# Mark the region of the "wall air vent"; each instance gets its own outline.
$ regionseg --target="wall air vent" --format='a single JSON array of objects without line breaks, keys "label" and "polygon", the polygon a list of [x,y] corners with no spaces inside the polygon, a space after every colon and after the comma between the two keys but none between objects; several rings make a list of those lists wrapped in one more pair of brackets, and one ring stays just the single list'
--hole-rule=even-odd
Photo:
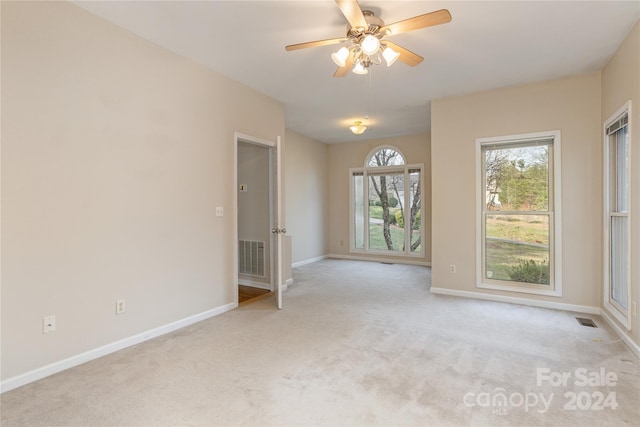
[{"label": "wall air vent", "polygon": [[265,277],[265,242],[262,241],[239,240],[239,261],[238,272],[242,274],[261,277]]}]

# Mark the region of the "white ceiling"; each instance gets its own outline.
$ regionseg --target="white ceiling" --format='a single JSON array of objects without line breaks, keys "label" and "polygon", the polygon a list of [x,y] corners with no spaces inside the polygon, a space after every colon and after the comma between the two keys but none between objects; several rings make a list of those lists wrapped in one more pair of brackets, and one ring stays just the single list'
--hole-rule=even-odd
[{"label": "white ceiling", "polygon": [[[287,128],[320,141],[334,143],[428,132],[430,128],[430,103],[432,99],[539,81],[602,69],[640,15],[640,1],[382,1],[360,0],[361,8],[374,11],[386,24],[444,8],[450,11],[453,22],[390,37],[392,41],[424,57],[424,62],[412,68],[399,61],[390,68],[375,65],[369,77],[352,74],[338,80],[332,77],[336,67],[329,56],[340,46],[329,46],[286,52],[284,45],[345,36],[346,21],[333,0],[236,1],[73,1],[79,6],[155,43],[230,77],[284,103]],[[363,118],[368,113],[372,128],[360,136],[351,135],[347,128],[354,120]]]}]

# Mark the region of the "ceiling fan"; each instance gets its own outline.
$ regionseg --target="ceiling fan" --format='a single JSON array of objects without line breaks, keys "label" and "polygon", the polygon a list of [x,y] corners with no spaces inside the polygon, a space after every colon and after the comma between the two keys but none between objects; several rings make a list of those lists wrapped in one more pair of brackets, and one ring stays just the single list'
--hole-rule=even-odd
[{"label": "ceiling fan", "polygon": [[451,16],[448,10],[444,9],[421,15],[387,25],[371,11],[362,9],[356,0],[335,0],[338,6],[348,22],[346,37],[321,40],[295,44],[286,46],[285,50],[290,51],[312,47],[348,43],[330,56],[339,67],[333,77],[344,77],[350,69],[357,74],[367,74],[370,66],[374,64],[380,64],[384,58],[389,67],[398,59],[410,66],[416,66],[425,58],[394,43],[384,40],[384,37],[450,22]]}]

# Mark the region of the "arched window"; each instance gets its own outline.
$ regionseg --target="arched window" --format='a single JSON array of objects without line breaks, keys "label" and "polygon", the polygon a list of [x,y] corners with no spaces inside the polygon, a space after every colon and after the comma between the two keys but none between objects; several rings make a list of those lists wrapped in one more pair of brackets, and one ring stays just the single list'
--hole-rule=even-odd
[{"label": "arched window", "polygon": [[422,243],[424,239],[423,223],[421,215],[422,187],[422,164],[407,165],[403,154],[398,148],[386,145],[377,147],[366,156],[363,168],[350,169],[352,201],[351,252],[373,252],[381,254],[422,256],[423,252]]},{"label": "arched window", "polygon": [[370,152],[365,163],[365,167],[396,166],[405,164],[405,160],[403,154],[396,148],[392,146],[381,146],[383,147],[378,147]]}]

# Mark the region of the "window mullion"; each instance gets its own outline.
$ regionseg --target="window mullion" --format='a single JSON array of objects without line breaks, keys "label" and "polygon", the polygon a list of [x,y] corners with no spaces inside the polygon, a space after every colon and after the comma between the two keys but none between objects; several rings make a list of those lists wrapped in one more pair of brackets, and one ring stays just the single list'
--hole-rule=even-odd
[{"label": "window mullion", "polygon": [[364,216],[363,225],[363,234],[364,244],[363,246],[365,251],[369,251],[369,188],[369,177],[366,168],[363,173],[363,196],[364,200],[363,207],[363,218]]},{"label": "window mullion", "polygon": [[405,168],[403,177],[404,197],[403,217],[404,225],[404,253],[406,254],[410,253],[411,239],[410,231],[411,227],[411,217],[410,194],[410,186],[408,168]]}]

